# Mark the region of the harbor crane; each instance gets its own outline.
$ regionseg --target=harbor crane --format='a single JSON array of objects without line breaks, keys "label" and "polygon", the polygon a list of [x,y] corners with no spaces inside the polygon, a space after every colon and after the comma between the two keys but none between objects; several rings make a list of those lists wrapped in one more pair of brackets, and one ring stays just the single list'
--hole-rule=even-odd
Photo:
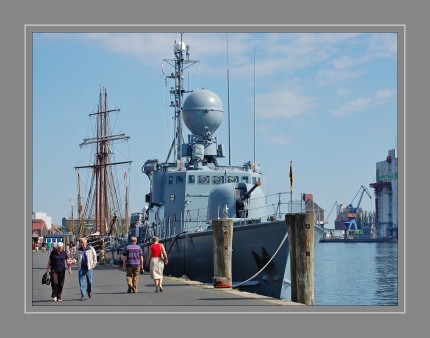
[{"label": "harbor crane", "polygon": [[[362,185],[359,189],[357,193],[352,201],[346,208],[347,212],[348,222],[344,222],[345,226],[347,227],[347,231],[352,230],[352,229],[357,230],[356,218],[364,193],[366,192],[370,199],[372,198],[366,187]],[[354,201],[359,194],[360,194],[357,205],[354,207],[353,205]]]},{"label": "harbor crane", "polygon": [[331,214],[335,207],[336,206],[337,208],[338,204],[337,201],[335,201],[328,214],[326,218],[325,219],[324,224],[328,224],[328,219],[329,219]]},{"label": "harbor crane", "polygon": [[[362,185],[359,189],[357,193],[352,201],[347,207],[351,213],[356,213],[358,210],[360,206],[364,193],[366,192],[370,199],[372,198],[366,187],[365,187]],[[353,203],[355,199],[360,192],[361,190],[361,194],[356,207],[353,207]]]}]

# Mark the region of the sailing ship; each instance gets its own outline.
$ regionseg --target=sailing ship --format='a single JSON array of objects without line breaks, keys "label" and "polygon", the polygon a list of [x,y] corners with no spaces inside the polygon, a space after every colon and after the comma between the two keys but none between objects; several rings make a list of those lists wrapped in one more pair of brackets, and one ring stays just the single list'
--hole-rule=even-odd
[{"label": "sailing ship", "polygon": [[[149,177],[150,191],[145,197],[146,204],[139,231],[142,235],[139,241],[147,255],[151,236],[157,235],[165,246],[168,254],[169,264],[165,266],[164,272],[168,275],[187,278],[205,283],[213,283],[214,272],[213,257],[213,231],[211,223],[213,219],[228,218],[233,220],[232,287],[242,290],[282,299],[290,299],[290,277],[288,225],[285,220],[285,213],[292,210],[291,205],[290,192],[274,194],[275,201],[271,203],[268,196],[263,192],[262,174],[259,164],[254,161],[249,161],[240,166],[220,165],[218,159],[224,157],[224,149],[222,144],[218,144],[215,132],[222,122],[224,113],[223,103],[217,94],[207,89],[188,91],[184,89],[183,70],[199,61],[190,59],[189,48],[182,40],[182,33],[181,40],[174,42],[174,59],[163,59],[175,70],[165,77],[174,83],[170,89],[171,99],[170,105],[174,112],[175,132],[169,152],[165,161],[150,159],[143,164],[142,171]],[[325,232],[322,228],[315,226],[315,244]],[[188,143],[183,140],[183,122],[189,130]],[[169,159],[173,153],[173,160]]]},{"label": "sailing ship", "polygon": [[[114,134],[110,119],[111,114],[118,113],[120,109],[109,109],[106,88],[100,89],[97,111],[89,114],[90,119],[94,122],[95,133],[86,139],[80,144],[80,148],[89,146],[91,150],[91,156],[94,162],[90,164],[76,167],[78,195],[77,199],[78,211],[78,223],[75,233],[77,237],[86,237],[88,242],[97,250],[102,239],[104,240],[106,249],[128,232],[128,177],[131,161],[115,161],[114,142],[119,141],[128,141],[129,137],[124,133],[118,133]],[[86,173],[84,183],[81,175],[82,171]],[[83,183],[86,188],[80,188]]]}]

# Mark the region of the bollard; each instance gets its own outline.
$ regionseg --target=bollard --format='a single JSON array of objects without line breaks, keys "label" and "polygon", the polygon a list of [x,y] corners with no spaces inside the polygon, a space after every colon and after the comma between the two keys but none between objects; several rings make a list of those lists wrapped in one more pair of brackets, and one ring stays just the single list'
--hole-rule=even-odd
[{"label": "bollard", "polygon": [[213,280],[215,288],[231,288],[232,282],[232,250],[233,228],[233,219],[216,219],[212,220],[213,234],[213,252],[214,274]]},{"label": "bollard", "polygon": [[314,305],[314,223],[315,217],[314,213],[308,213],[306,214],[300,213],[298,214],[287,214],[285,218],[289,228],[290,254],[291,284],[291,300],[300,303],[307,305]]}]

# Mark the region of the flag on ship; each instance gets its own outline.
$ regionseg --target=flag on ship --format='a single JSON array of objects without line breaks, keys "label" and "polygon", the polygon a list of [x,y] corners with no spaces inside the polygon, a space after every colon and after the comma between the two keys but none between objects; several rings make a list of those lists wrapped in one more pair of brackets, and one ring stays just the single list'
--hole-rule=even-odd
[{"label": "flag on ship", "polygon": [[290,191],[293,191],[293,178],[292,165],[292,161],[290,161],[290,170],[289,174],[290,184]]}]

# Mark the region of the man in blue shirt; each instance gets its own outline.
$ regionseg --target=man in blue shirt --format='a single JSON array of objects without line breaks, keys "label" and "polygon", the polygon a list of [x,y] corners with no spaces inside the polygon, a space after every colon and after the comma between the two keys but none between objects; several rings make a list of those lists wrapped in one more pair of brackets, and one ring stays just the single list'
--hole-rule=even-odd
[{"label": "man in blue shirt", "polygon": [[144,260],[143,251],[141,247],[137,245],[137,237],[132,236],[130,240],[130,244],[126,246],[122,254],[122,258],[123,262],[122,269],[127,271],[126,277],[128,288],[127,293],[136,293],[137,291],[139,277],[139,273],[140,269],[143,269],[143,264]]},{"label": "man in blue shirt", "polygon": [[[81,301],[86,300],[86,295],[87,293],[89,298],[92,298],[93,274],[93,270],[97,264],[97,255],[95,249],[91,246],[87,244],[87,238],[80,238],[80,246],[77,253],[78,261],[78,266],[79,274],[78,272],[81,297]],[[86,285],[84,284],[86,279]]]}]

